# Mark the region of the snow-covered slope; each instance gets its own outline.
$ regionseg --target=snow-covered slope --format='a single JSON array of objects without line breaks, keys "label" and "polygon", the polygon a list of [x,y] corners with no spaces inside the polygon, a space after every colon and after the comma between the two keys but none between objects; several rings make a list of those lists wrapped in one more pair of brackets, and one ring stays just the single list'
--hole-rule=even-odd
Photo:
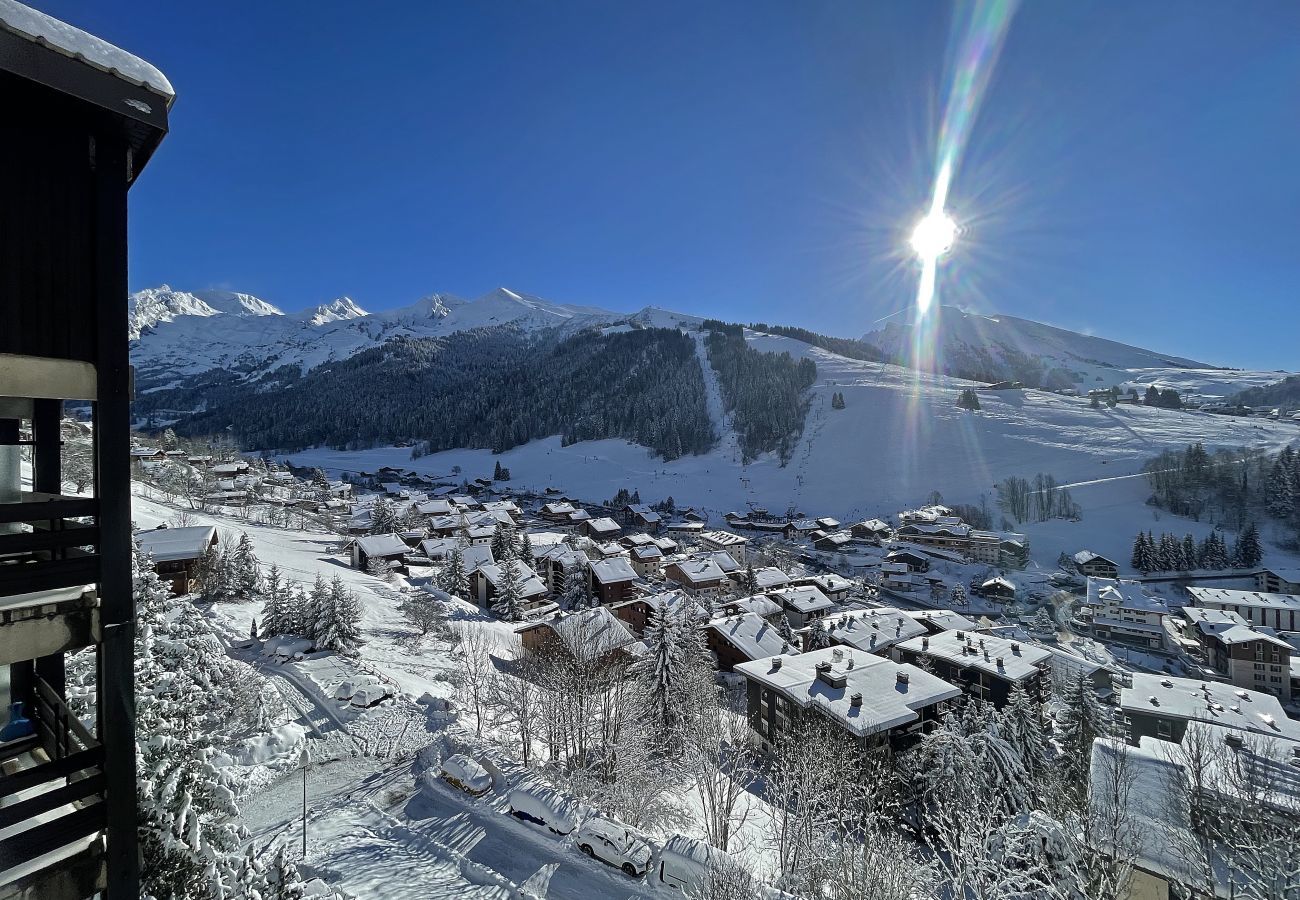
[{"label": "snow-covered slope", "polygon": [[171,384],[215,368],[258,374],[289,364],[310,368],[327,361],[345,358],[398,336],[431,337],[483,327],[511,324],[527,329],[572,328],[626,321],[626,315],[593,308],[554,303],[501,288],[471,302],[448,294],[433,294],[405,307],[371,314],[347,297],[292,315],[284,315],[279,309],[251,295],[219,291],[178,291],[166,286],[140,291],[132,297],[132,356],[143,390]]}]

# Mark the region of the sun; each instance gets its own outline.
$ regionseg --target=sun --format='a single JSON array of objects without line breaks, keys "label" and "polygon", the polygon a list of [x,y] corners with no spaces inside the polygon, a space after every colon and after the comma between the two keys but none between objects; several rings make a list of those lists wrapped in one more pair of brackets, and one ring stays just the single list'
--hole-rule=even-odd
[{"label": "sun", "polygon": [[917,224],[910,238],[910,245],[923,264],[933,264],[951,249],[957,237],[958,229],[953,219],[944,212],[940,210],[928,214]]}]

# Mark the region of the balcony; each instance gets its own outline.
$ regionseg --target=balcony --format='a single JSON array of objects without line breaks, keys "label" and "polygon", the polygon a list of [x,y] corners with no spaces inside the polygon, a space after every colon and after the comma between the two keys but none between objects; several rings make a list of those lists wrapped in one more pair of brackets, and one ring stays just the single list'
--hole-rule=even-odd
[{"label": "balcony", "polygon": [[70,711],[48,684],[38,677],[35,684],[35,708],[28,711],[35,729],[32,735],[0,744],[0,900],[36,900],[40,898],[87,898],[105,889],[106,874],[103,833],[106,821],[104,753],[99,741]]}]

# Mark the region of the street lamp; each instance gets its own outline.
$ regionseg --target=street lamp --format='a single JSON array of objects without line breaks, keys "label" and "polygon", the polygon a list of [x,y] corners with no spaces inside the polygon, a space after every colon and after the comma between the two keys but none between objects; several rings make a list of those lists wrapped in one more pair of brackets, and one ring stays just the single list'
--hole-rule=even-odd
[{"label": "street lamp", "polygon": [[300,757],[300,765],[302,769],[302,858],[305,862],[307,855],[307,779],[310,755],[305,742]]}]

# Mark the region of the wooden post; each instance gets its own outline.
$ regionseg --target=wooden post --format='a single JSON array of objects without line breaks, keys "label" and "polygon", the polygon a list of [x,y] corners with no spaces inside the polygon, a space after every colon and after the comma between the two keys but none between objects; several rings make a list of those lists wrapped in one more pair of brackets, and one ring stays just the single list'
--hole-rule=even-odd
[{"label": "wooden post", "polygon": [[139,897],[139,863],[136,832],[137,818],[134,677],[134,606],[131,571],[130,414],[130,381],[127,327],[127,198],[130,158],[122,133],[97,135],[93,156],[95,191],[94,230],[97,395],[95,405],[95,491],[99,504],[101,570],[100,589],[103,638],[99,648],[99,732],[104,746],[107,808],[107,895],[110,900],[134,900]]},{"label": "wooden post", "polygon": [[[34,465],[33,486],[36,491],[54,494],[62,494],[61,459],[61,424],[62,402],[56,399],[35,399],[33,403],[33,459]],[[62,653],[39,658],[34,663],[36,675],[43,679],[60,698],[64,698],[66,677],[64,657]]]}]

